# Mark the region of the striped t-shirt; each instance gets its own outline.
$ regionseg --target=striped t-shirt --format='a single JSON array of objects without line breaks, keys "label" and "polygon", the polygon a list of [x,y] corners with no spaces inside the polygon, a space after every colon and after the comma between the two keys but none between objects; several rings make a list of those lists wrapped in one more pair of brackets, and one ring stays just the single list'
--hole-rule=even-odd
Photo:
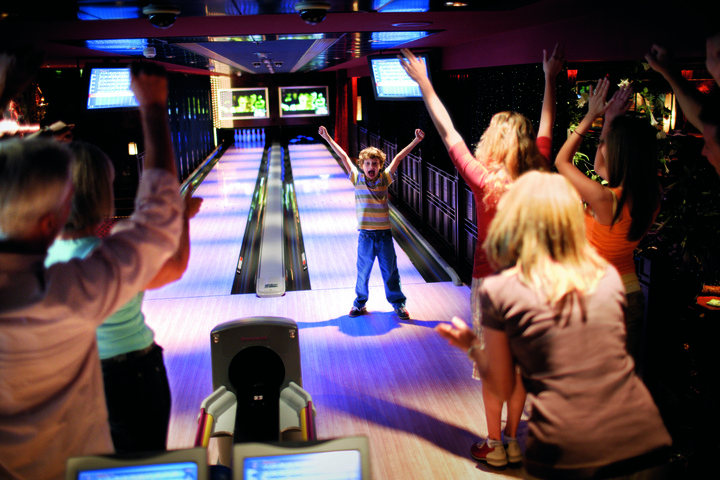
[{"label": "striped t-shirt", "polygon": [[368,181],[364,173],[357,168],[353,168],[350,179],[355,186],[355,191],[356,213],[358,221],[358,229],[363,230],[386,230],[391,228],[390,225],[388,203],[388,187],[393,181],[392,177],[387,171],[383,170],[374,181]]}]

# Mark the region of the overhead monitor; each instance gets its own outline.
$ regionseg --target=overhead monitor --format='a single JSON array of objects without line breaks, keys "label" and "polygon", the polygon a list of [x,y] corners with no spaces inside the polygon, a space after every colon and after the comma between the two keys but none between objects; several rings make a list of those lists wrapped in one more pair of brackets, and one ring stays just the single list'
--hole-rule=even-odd
[{"label": "overhead monitor", "polygon": [[[408,76],[402,66],[397,54],[368,56],[371,75],[371,79],[376,100],[422,101],[422,95],[418,84]],[[430,62],[428,53],[420,53],[415,56],[424,61],[428,77],[430,78]]]},{"label": "overhead monitor", "polygon": [[235,120],[265,118],[269,118],[268,99],[268,88],[236,88],[232,89],[217,89],[218,101],[218,111],[221,120]]},{"label": "overhead monitor", "polygon": [[280,113],[280,117],[310,117],[325,116],[329,115],[328,86],[299,86],[297,87],[279,87]]},{"label": "overhead monitor", "polygon": [[127,67],[92,67],[90,70],[87,103],[87,110],[106,109],[130,108],[139,106],[138,102],[134,94],[130,88],[130,69]]}]

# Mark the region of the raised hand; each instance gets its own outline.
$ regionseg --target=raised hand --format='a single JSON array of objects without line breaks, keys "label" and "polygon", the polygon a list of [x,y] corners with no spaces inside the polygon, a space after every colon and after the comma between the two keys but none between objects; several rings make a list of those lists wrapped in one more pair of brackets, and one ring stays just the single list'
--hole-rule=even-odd
[{"label": "raised hand", "polygon": [[588,104],[588,112],[586,117],[597,118],[603,115],[607,109],[613,106],[615,98],[613,97],[610,102],[606,103],[606,99],[609,87],[609,80],[605,78],[600,79],[595,87],[590,86],[590,90]]},{"label": "raised hand", "polygon": [[168,98],[168,90],[167,71],[162,67],[153,63],[144,63],[136,62],[131,64],[131,88],[137,99],[141,107],[156,104],[166,106]]},{"label": "raised hand", "polygon": [[420,129],[416,129],[415,132],[415,137],[418,141],[422,141],[424,139],[425,135],[425,133]]},{"label": "raised hand", "polygon": [[609,125],[615,117],[624,115],[628,110],[630,106],[630,98],[632,94],[632,87],[629,85],[622,85],[615,93],[608,104],[605,113],[605,123]]},{"label": "raised hand", "polygon": [[423,60],[415,57],[409,49],[401,49],[402,55],[397,55],[403,68],[410,77],[411,78],[419,84],[423,79],[427,79],[427,74],[426,67]]},{"label": "raised hand", "polygon": [[543,50],[543,70],[547,76],[555,77],[562,69],[565,62],[565,49],[564,44],[556,44],[550,57],[548,60],[546,50]]},{"label": "raised hand", "polygon": [[199,211],[203,202],[203,198],[199,197],[193,197],[191,194],[187,193],[184,198],[185,204],[185,218],[190,219],[194,218]]},{"label": "raised hand", "polygon": [[667,51],[664,47],[654,44],[645,56],[646,59],[651,68],[664,76],[670,74],[672,69],[671,64],[670,57]]},{"label": "raised hand", "polygon": [[320,126],[318,132],[318,134],[323,138],[327,138],[325,137],[329,134],[324,126]]}]

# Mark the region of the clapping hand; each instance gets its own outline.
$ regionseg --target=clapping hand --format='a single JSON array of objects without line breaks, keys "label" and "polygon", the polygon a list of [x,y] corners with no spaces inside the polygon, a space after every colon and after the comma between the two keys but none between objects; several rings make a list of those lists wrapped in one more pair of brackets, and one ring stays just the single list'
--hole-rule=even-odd
[{"label": "clapping hand", "polygon": [[605,123],[609,125],[615,117],[624,115],[628,110],[630,106],[630,98],[632,94],[632,87],[629,85],[622,85],[615,93],[608,104],[605,113]]},{"label": "clapping hand", "polygon": [[615,100],[615,96],[610,100],[612,101],[606,103],[606,99],[609,88],[609,81],[607,77],[600,79],[595,87],[590,86],[590,90],[588,102],[588,111],[587,116],[593,118],[601,117],[609,108],[613,107]]}]

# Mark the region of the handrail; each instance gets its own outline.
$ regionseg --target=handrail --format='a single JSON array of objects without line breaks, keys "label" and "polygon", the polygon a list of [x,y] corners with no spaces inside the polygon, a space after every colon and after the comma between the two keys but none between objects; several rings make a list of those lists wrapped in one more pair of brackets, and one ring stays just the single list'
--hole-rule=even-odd
[{"label": "handrail", "polygon": [[221,157],[217,154],[222,150],[224,141],[222,139],[220,143],[198,167],[182,182],[180,190],[182,195],[184,195],[187,189],[191,186],[193,192],[204,179],[207,174],[219,159]]}]

